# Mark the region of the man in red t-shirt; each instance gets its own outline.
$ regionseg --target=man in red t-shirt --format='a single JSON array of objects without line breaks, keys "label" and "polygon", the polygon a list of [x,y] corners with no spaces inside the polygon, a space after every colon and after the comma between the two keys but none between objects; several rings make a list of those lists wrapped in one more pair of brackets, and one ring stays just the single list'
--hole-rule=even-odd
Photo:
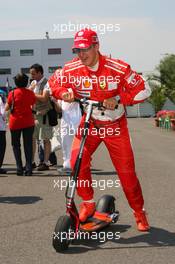
[{"label": "man in red t-shirt", "polygon": [[26,160],[25,173],[26,176],[32,175],[32,139],[34,128],[34,120],[32,112],[32,106],[35,104],[36,100],[34,93],[26,88],[28,81],[28,76],[24,74],[19,74],[14,77],[15,83],[17,87],[12,91],[10,92],[7,100],[6,107],[5,106],[6,111],[10,109],[11,111],[9,119],[9,126],[11,133],[11,137],[13,150],[16,161],[17,169],[17,175],[23,175],[23,167],[21,155],[20,141],[21,133],[23,134],[23,139],[25,156]]}]

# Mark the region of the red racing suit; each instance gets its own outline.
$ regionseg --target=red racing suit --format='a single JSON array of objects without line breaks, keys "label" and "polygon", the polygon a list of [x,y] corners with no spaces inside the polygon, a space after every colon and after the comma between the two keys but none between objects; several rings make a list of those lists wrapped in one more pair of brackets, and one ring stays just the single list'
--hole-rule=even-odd
[{"label": "red racing suit", "polygon": [[[99,55],[99,63],[97,71],[94,71],[81,63],[81,61],[77,58],[66,64],[64,68],[55,72],[49,80],[49,85],[52,91],[53,96],[59,99],[62,98],[62,94],[70,88],[73,90],[75,97],[80,98],[85,97],[91,100],[102,101],[105,99],[118,96],[120,97],[120,104],[116,110],[107,110],[103,111],[98,109],[94,110],[91,118],[89,131],[84,148],[77,185],[77,189],[78,195],[82,197],[83,200],[92,200],[94,191],[93,192],[92,183],[90,167],[91,157],[101,142],[104,142],[109,152],[110,156],[119,178],[127,199],[132,209],[135,211],[142,210],[144,201],[141,188],[135,170],[134,158],[127,126],[127,121],[125,115],[125,106],[143,102],[151,93],[149,87],[145,83],[142,77],[132,70],[128,64],[120,60],[109,58],[100,54]],[[71,165],[73,169],[78,154],[81,137],[80,131],[83,126],[84,121],[84,117],[83,117],[78,131],[73,142],[71,158]],[[84,181],[84,185],[80,184]],[[102,131],[104,132],[102,136]]]}]

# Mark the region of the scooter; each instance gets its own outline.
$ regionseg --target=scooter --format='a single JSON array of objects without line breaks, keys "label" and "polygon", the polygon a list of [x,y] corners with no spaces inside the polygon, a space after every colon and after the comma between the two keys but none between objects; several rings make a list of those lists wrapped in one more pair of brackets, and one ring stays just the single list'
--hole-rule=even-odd
[{"label": "scooter", "polygon": [[100,102],[89,100],[85,98],[78,101],[87,107],[86,114],[84,126],[84,132],[81,139],[79,153],[76,160],[71,176],[68,182],[68,186],[67,187],[65,197],[66,195],[66,215],[61,216],[58,220],[54,231],[52,243],[54,248],[57,252],[64,252],[75,239],[78,238],[78,232],[89,232],[98,231],[112,223],[117,223],[119,216],[119,212],[115,210],[115,198],[110,195],[104,195],[97,201],[95,213],[87,219],[85,223],[81,223],[79,220],[79,215],[74,200],[75,193],[78,176],[81,163],[84,146],[87,137],[90,124],[90,118],[94,107],[102,108],[102,103]]}]

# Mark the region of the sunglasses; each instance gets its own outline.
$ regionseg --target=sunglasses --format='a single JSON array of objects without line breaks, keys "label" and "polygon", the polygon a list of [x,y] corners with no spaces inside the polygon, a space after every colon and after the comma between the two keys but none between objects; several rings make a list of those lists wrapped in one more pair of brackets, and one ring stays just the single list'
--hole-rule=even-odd
[{"label": "sunglasses", "polygon": [[89,51],[93,46],[92,44],[91,46],[90,46],[87,48],[75,48],[73,49],[73,53],[77,54],[81,52],[85,53]]}]

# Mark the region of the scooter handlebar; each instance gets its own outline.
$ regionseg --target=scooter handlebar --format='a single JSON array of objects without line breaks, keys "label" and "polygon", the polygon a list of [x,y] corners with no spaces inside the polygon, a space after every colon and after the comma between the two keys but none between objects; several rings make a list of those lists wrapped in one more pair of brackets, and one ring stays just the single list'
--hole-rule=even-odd
[{"label": "scooter handlebar", "polygon": [[83,98],[81,99],[75,98],[74,102],[75,100],[75,102],[79,102],[79,103],[88,105],[91,104],[91,105],[99,107],[102,106],[103,103],[98,101],[92,100],[87,99],[89,98]]},{"label": "scooter handlebar", "polygon": [[[73,101],[78,102],[82,104],[89,105],[91,104],[93,106],[101,108],[100,107],[106,108],[103,106],[103,102],[96,101],[94,100],[90,100],[87,98],[83,98],[81,99],[75,98],[75,100]],[[118,103],[120,103],[120,97],[117,98]],[[118,105],[116,105],[115,109],[119,108],[118,107]]]}]

